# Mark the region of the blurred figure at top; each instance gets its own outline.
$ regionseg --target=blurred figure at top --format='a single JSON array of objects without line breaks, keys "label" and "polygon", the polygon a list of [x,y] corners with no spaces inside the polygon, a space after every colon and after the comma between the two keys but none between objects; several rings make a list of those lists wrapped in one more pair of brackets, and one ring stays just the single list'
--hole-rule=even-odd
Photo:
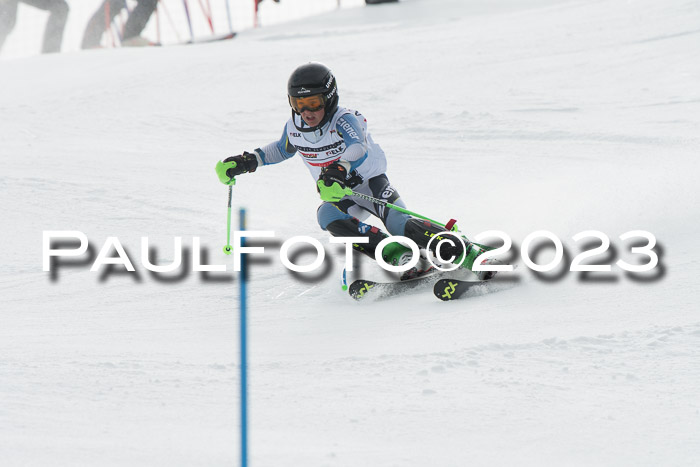
[{"label": "blurred figure at top", "polygon": [[42,53],[51,53],[60,52],[64,31],[69,10],[69,8],[65,0],[0,0],[0,51],[7,37],[13,29],[16,23],[18,3],[21,2],[39,9],[49,11],[49,17],[45,29],[42,49]]},{"label": "blurred figure at top", "polygon": [[[109,27],[109,23],[120,13],[122,9],[127,8],[126,0],[105,0],[89,21],[85,31],[82,43],[82,48],[87,49],[100,47],[100,42],[103,35]],[[130,12],[127,20],[124,26],[123,36],[121,39],[121,46],[140,46],[157,45],[140,36],[147,24],[151,16],[156,9],[158,0],[137,0],[138,2],[134,9]],[[109,10],[108,21],[106,13],[107,8]]]}]

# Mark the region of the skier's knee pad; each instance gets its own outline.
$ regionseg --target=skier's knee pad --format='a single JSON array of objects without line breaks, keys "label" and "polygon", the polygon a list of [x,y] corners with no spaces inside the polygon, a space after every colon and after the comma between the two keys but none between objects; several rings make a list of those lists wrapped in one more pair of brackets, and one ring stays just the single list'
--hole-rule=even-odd
[{"label": "skier's knee pad", "polygon": [[381,241],[389,236],[378,228],[361,222],[354,218],[350,217],[349,219],[338,219],[328,224],[326,230],[334,236],[341,237],[368,237],[369,243],[358,243],[352,245],[354,249],[373,257],[377,246]]},{"label": "skier's knee pad", "polygon": [[353,217],[343,219],[338,219],[328,224],[326,230],[334,236],[345,237],[366,237],[370,238],[370,242],[376,241],[376,243],[389,236],[378,228],[364,223]]}]

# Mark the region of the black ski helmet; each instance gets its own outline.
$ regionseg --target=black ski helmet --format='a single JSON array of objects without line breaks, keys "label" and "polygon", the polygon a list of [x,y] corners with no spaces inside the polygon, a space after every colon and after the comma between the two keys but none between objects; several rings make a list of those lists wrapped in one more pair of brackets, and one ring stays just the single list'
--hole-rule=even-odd
[{"label": "black ski helmet", "polygon": [[289,78],[287,88],[288,98],[292,111],[293,123],[295,114],[300,115],[294,108],[293,98],[310,96],[315,95],[321,95],[324,103],[325,115],[319,124],[312,128],[300,128],[295,124],[300,131],[312,131],[324,125],[328,122],[338,108],[338,94],[336,78],[328,67],[318,62],[310,62],[296,68]]}]

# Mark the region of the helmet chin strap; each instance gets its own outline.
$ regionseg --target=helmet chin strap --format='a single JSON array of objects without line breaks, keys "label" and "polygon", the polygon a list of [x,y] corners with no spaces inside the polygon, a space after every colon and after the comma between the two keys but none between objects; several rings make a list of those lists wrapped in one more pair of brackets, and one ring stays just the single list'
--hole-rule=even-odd
[{"label": "helmet chin strap", "polygon": [[312,132],[318,130],[322,131],[322,127],[330,120],[337,110],[337,106],[336,109],[331,113],[326,112],[324,116],[321,120],[318,125],[311,127],[301,127],[297,125],[295,116],[298,116],[302,124],[307,124],[306,123],[301,116],[302,115],[298,113],[292,108],[292,121],[297,130],[301,132],[307,133]]}]

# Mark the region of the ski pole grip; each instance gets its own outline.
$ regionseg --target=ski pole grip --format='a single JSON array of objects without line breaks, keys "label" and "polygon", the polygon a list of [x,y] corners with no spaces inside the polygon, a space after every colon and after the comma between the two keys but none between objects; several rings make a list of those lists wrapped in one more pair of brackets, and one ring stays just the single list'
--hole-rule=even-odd
[{"label": "ski pole grip", "polygon": [[237,164],[233,161],[228,162],[218,161],[215,168],[218,177],[221,183],[229,186],[235,184],[235,178],[227,176],[227,171],[232,168],[235,168]]}]

